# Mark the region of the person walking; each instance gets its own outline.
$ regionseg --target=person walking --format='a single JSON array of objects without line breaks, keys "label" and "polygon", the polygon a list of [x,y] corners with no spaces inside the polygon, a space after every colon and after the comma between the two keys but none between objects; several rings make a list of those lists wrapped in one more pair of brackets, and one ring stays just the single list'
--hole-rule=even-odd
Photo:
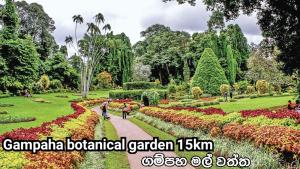
[{"label": "person walking", "polygon": [[224,101],[227,102],[228,102],[228,93],[226,91],[224,94]]},{"label": "person walking", "polygon": [[111,101],[111,99],[110,99],[106,102],[102,103],[101,107],[102,113],[102,117],[103,115],[104,120],[106,120],[110,118],[108,115],[108,106]]}]

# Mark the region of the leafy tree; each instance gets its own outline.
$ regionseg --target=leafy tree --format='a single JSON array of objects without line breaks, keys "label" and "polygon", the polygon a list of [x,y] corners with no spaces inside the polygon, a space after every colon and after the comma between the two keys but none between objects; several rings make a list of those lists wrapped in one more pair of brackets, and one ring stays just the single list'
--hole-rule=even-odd
[{"label": "leafy tree", "polygon": [[59,80],[66,88],[77,89],[78,89],[79,77],[79,76],[75,69],[70,66],[67,60],[63,54],[59,52],[58,52],[48,59],[46,63],[47,67],[46,74],[49,76],[50,80]]},{"label": "leafy tree", "polygon": [[37,50],[43,60],[44,60],[54,53],[57,48],[57,45],[54,38],[52,34],[55,29],[55,23],[53,19],[46,13],[41,5],[37,3],[33,3],[29,4],[25,1],[17,1],[16,3],[17,9],[20,19],[20,27],[19,32],[21,37],[24,37],[26,35],[31,35],[34,41],[37,46]]},{"label": "leafy tree", "polygon": [[161,25],[156,24],[156,25],[151,26],[141,33],[142,37],[146,38],[143,41],[139,42],[135,45],[134,44],[134,49],[135,57],[142,61],[146,65],[151,65],[152,73],[152,79],[158,79],[164,84],[168,83],[168,79],[172,77],[179,79],[182,77],[183,71],[183,67],[184,63],[182,58],[185,56],[187,47],[190,40],[190,35],[185,32],[173,31],[168,27]]},{"label": "leafy tree", "polygon": [[136,62],[134,63],[133,74],[133,80],[136,81],[149,81],[149,78],[151,74],[151,66],[149,65],[144,65],[140,62]]},{"label": "leafy tree", "polygon": [[16,39],[18,36],[18,31],[20,23],[20,21],[18,15],[16,11],[16,8],[14,3],[13,0],[5,0],[5,2],[6,2],[4,6],[1,10],[1,19],[3,23],[3,27],[1,31],[1,36],[6,40],[12,39]]},{"label": "leafy tree", "polygon": [[80,68],[82,67],[80,67],[82,62],[81,58],[75,54],[76,55],[71,56],[68,60],[70,65],[75,69],[77,73],[80,73]]},{"label": "leafy tree", "polygon": [[267,81],[272,84],[270,85],[287,87],[293,85],[293,81],[291,77],[290,76],[286,76],[281,70],[282,65],[276,61],[277,54],[278,52],[276,49],[271,53],[268,52],[268,58],[265,57],[265,49],[261,47],[259,47],[252,52],[251,56],[248,60],[248,67],[249,69],[246,74],[246,78],[250,81],[251,81],[255,83],[259,80],[262,79],[268,80]]},{"label": "leafy tree", "polygon": [[230,44],[229,46],[228,44],[227,49],[227,68],[226,72],[227,74],[227,78],[230,84],[233,85],[235,82],[236,78],[237,64],[235,59],[233,55],[233,52]]},{"label": "leafy tree", "polygon": [[31,87],[33,83],[37,80],[38,76],[39,56],[37,52],[34,44],[31,37],[26,35],[23,39],[18,38],[18,32],[20,24],[19,25],[19,20],[15,5],[12,0],[6,0],[6,3],[1,12],[1,19],[3,22],[3,28],[0,33],[0,44],[0,56],[2,64],[3,69],[4,67],[2,74],[5,76],[0,76],[1,85],[2,90],[7,90],[15,94],[20,94],[22,89],[26,87],[28,88]]},{"label": "leafy tree", "polygon": [[102,72],[97,75],[97,79],[98,83],[100,86],[100,87],[104,88],[108,88],[111,87],[112,83],[112,75],[106,71],[104,71]]},{"label": "leafy tree", "polygon": [[198,63],[196,71],[192,79],[192,84],[190,84],[194,87],[199,87],[204,90],[205,93],[207,93],[215,95],[220,94],[219,91],[219,87],[223,84],[228,84],[228,82],[226,78],[225,73],[212,49],[208,48],[206,49],[205,49]]},{"label": "leafy tree", "polygon": [[189,82],[190,80],[190,69],[188,63],[188,62],[185,58],[184,63],[183,72],[184,80],[185,82]]},{"label": "leafy tree", "polygon": [[[299,57],[300,53],[300,39],[299,41],[300,33],[300,16],[299,14],[300,2],[295,0],[288,1],[274,0],[262,0],[258,1],[242,0],[204,0],[204,3],[207,5],[208,9],[214,12],[223,13],[224,18],[228,20],[237,18],[241,13],[248,14],[255,12],[257,12],[258,23],[263,31],[263,35],[268,39],[270,38],[275,40],[275,46],[277,46],[281,52],[278,59],[284,63],[284,69],[289,73],[293,73],[293,70],[299,70],[300,61]],[[181,4],[187,2],[195,6],[195,0],[176,0]],[[165,2],[174,0],[162,0]],[[213,22],[216,23],[223,23],[221,22]]]},{"label": "leafy tree", "polygon": [[44,91],[48,89],[50,85],[50,80],[48,76],[46,75],[42,75],[39,81],[39,84],[40,86]]}]

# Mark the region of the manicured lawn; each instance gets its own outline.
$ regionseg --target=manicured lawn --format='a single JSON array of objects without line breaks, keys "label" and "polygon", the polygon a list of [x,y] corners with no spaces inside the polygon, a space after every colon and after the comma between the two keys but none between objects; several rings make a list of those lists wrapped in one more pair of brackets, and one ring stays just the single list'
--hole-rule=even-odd
[{"label": "manicured lawn", "polygon": [[[105,159],[104,164],[106,169],[128,169],[130,168],[127,156],[125,152],[121,152],[111,151],[112,152],[107,152],[105,155]],[[104,122],[104,130],[106,138],[110,140],[119,140],[119,137],[116,131],[116,130],[110,121],[106,120]]]},{"label": "manicured lawn", "polygon": [[221,105],[209,106],[210,107],[214,107],[223,109],[226,112],[232,112],[244,110],[249,110],[258,109],[269,108],[278,106],[282,106],[287,105],[288,101],[288,100],[292,100],[296,97],[292,96],[284,96],[280,97],[265,97],[252,99],[248,98],[244,99],[241,99],[236,102],[224,103],[219,104]]},{"label": "manicured lawn", "polygon": [[[6,111],[9,113],[8,115],[20,117],[36,117],[36,120],[32,122],[26,122],[6,124],[0,124],[0,134],[3,134],[5,132],[22,127],[25,128],[35,127],[40,125],[44,122],[52,121],[58,117],[73,113],[73,111],[70,105],[71,104],[69,101],[81,97],[73,93],[52,93],[50,94],[45,94],[35,95],[31,98],[19,97],[14,97],[0,98],[0,104],[13,104],[13,107],[0,107],[0,111]],[[90,97],[91,98],[108,97],[108,91],[92,91]],[[51,103],[41,103],[33,101],[38,98],[41,98],[45,100]],[[68,96],[68,98],[55,97],[58,96],[63,96],[61,95]],[[6,115],[0,115],[0,117]]]}]

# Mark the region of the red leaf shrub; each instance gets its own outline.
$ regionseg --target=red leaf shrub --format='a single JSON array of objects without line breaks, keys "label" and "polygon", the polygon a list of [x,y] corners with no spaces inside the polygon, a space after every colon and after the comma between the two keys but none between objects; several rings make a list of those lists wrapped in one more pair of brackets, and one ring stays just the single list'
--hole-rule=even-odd
[{"label": "red leaf shrub", "polygon": [[206,115],[219,114],[224,116],[226,114],[222,109],[210,107],[208,108],[202,108],[186,107],[170,107],[165,109],[175,110],[179,110],[177,111],[184,110],[191,111],[200,112],[206,114]]},{"label": "red leaf shrub", "polygon": [[249,117],[264,116],[272,119],[275,118],[281,119],[284,118],[289,118],[296,119],[298,122],[300,118],[300,113],[297,113],[297,112],[293,110],[289,110],[285,108],[281,108],[283,109],[278,109],[274,111],[267,110],[267,109],[249,110],[245,110],[240,112],[243,118],[244,117]]}]

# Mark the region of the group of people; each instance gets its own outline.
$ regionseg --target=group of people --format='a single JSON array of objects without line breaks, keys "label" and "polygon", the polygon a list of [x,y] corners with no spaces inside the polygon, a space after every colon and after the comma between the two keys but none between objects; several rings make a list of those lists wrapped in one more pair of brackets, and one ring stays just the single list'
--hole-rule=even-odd
[{"label": "group of people", "polygon": [[[103,102],[101,105],[102,115],[105,120],[107,120],[111,118],[108,115],[108,109],[109,103],[113,100],[109,99],[107,102]],[[122,108],[122,117],[123,119],[127,119],[127,114],[128,116],[131,111],[131,106],[126,104],[125,102]]]},{"label": "group of people", "polygon": [[292,103],[292,102],[290,99],[288,102],[288,109],[291,110],[296,110],[296,112],[300,113],[300,101],[298,100],[296,100],[296,103]]}]

